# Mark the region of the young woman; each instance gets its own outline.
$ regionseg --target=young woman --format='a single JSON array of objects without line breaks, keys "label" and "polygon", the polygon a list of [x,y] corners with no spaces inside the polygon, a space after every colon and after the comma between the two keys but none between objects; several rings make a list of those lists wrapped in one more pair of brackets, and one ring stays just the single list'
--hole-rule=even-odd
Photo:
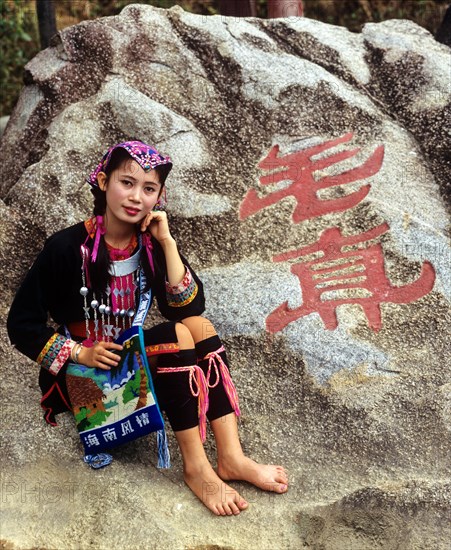
[{"label": "young woman", "polygon": [[[8,317],[8,331],[11,340],[18,350],[37,362],[40,367],[39,381],[43,394],[41,402],[48,423],[55,425],[55,414],[70,408],[65,376],[68,363],[72,362],[107,371],[119,363],[122,346],[113,341],[135,316],[142,290],[133,284],[133,278],[111,275],[111,266],[138,253],[140,269],[146,274],[147,288],[156,298],[160,312],[169,321],[144,330],[146,353],[153,368],[154,385],[160,408],[164,410],[175,433],[183,458],[185,482],[199,499],[216,515],[238,514],[249,505],[239,494],[226,484],[226,480],[245,480],[263,489],[283,494],[288,488],[287,474],[281,466],[261,465],[244,456],[238,437],[236,416],[239,412],[237,396],[229,374],[226,352],[211,322],[203,317],[204,299],[202,283],[179,251],[169,227],[166,213],[162,209],[165,181],[172,167],[171,159],[141,141],[128,141],[111,147],[88,179],[94,198],[94,217],[50,236],[18,291]],[[204,450],[205,424],[191,381],[193,366],[202,368],[210,405],[206,413],[217,444],[217,470],[212,469]],[[59,328],[55,329],[48,325],[49,316]]]}]

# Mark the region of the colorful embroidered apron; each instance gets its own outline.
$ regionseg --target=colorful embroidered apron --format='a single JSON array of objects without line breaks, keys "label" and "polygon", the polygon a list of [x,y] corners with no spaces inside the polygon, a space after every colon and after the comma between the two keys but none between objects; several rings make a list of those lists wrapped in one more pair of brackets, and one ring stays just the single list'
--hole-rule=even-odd
[{"label": "colorful embroidered apron", "polygon": [[[121,358],[119,365],[108,370],[90,367],[69,362],[66,375],[66,385],[77,427],[86,455],[96,454],[153,432],[157,432],[158,452],[158,467],[166,468],[170,466],[169,454],[163,420],[157,402],[145,349],[142,326],[151,302],[150,292],[144,292],[146,282],[142,269],[139,274],[140,300],[132,326],[124,331],[115,339],[116,343],[123,345],[123,351],[115,351]],[[114,275],[126,275],[136,270],[139,253],[126,260],[113,262],[109,272]]]}]

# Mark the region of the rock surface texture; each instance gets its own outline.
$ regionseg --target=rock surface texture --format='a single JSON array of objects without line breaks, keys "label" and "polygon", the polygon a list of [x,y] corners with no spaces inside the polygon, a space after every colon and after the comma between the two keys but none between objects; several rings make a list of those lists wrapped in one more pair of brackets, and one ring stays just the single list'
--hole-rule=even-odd
[{"label": "rock surface texture", "polygon": [[[1,537],[5,548],[91,549],[124,548],[206,549],[446,549],[451,539],[450,504],[450,259],[447,193],[451,179],[450,144],[451,51],[414,23],[396,20],[366,25],[360,34],[300,17],[272,20],[196,16],[175,8],[168,11],[132,4],[119,15],[66,28],[25,67],[25,87],[2,138],[1,213],[2,320],[16,288],[46,236],[91,214],[91,196],[84,179],[110,144],[138,136],[173,157],[175,166],[168,182],[170,220],[181,248],[206,283],[208,312],[227,344],[242,405],[241,434],[245,451],[259,461],[281,463],[289,469],[291,484],[286,496],[269,495],[242,483],[234,484],[252,505],[237,518],[212,517],[183,484],[181,460],[171,437],[172,470],[157,471],[154,440],[140,440],[115,452],[112,466],[95,472],[81,462],[81,448],[71,415],[61,415],[58,429],[46,426],[40,413],[36,366],[9,347],[2,324],[3,426]],[[206,450],[214,456],[211,435]]]}]

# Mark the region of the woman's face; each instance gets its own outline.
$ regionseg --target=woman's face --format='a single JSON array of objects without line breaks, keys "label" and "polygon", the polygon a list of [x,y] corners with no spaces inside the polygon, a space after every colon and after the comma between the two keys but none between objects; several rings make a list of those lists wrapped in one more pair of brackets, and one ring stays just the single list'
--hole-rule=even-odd
[{"label": "woman's face", "polygon": [[157,202],[162,190],[158,173],[154,170],[147,172],[133,159],[125,160],[111,173],[109,179],[103,171],[98,174],[98,181],[100,189],[106,192],[106,218],[109,224],[113,222],[135,224],[141,221],[154,207]]}]

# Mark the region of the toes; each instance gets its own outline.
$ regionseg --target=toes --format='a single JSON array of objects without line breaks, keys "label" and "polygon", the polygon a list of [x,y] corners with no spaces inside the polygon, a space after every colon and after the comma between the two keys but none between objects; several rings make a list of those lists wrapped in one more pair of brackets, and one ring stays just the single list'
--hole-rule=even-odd
[{"label": "toes", "polygon": [[288,479],[287,474],[284,468],[277,465],[276,469],[276,473],[275,478],[274,476],[275,481],[285,484],[288,484]]},{"label": "toes", "polygon": [[222,504],[218,504],[216,507],[217,511],[218,511],[218,515],[224,516],[227,515]]},{"label": "toes", "polygon": [[231,507],[230,508],[229,503],[225,502],[223,505],[223,509],[224,509],[226,515],[233,515],[233,513]]},{"label": "toes", "polygon": [[288,486],[286,483],[273,481],[274,482],[270,482],[263,484],[265,485],[260,487],[264,489],[265,490],[271,492],[282,493],[286,492],[288,490]]},{"label": "toes", "polygon": [[240,510],[235,502],[231,502],[229,505],[231,510],[234,515],[238,515],[240,512]]},{"label": "toes", "polygon": [[248,505],[248,503],[242,499],[237,502],[232,501],[230,502],[224,502],[216,506],[216,515],[227,516],[236,515],[240,514],[241,510],[245,509]]},{"label": "toes", "polygon": [[237,509],[239,514],[239,511],[236,505],[233,501],[231,502],[227,502],[224,504],[224,508],[226,511],[228,516],[235,516],[237,511]]},{"label": "toes", "polygon": [[240,510],[245,510],[248,506],[248,502],[243,499],[240,499],[237,504]]},{"label": "toes", "polygon": [[275,481],[280,483],[287,484],[288,484],[288,480],[287,476],[283,475],[279,475],[275,477]]}]

